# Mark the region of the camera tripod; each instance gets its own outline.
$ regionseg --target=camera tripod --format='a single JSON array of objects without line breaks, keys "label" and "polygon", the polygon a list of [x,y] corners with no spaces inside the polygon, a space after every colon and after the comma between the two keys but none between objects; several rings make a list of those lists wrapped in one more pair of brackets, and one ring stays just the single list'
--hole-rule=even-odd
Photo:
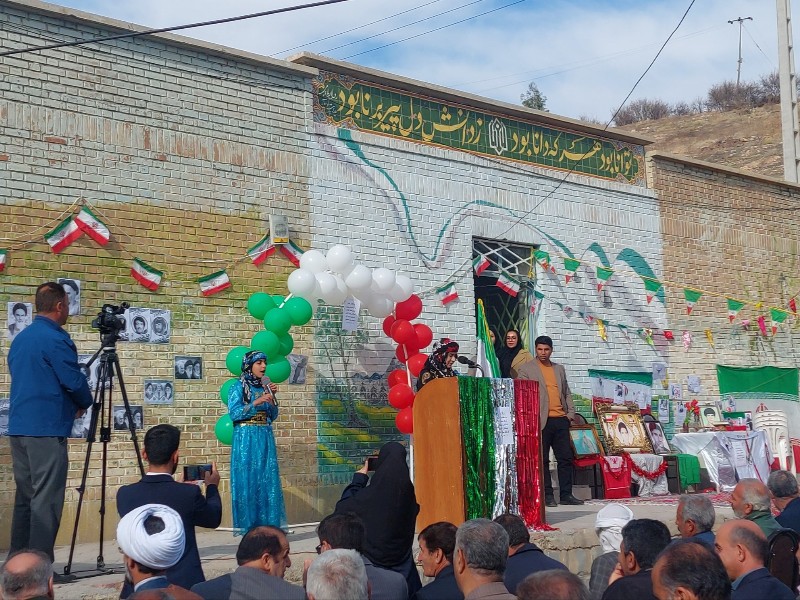
[{"label": "camera tripod", "polygon": [[108,444],[111,438],[113,419],[113,409],[112,396],[114,376],[118,380],[127,420],[127,424],[135,450],[141,476],[145,473],[133,418],[123,379],[118,356],[116,350],[116,343],[119,338],[118,332],[101,332],[101,346],[86,364],[88,368],[99,358],[96,386],[89,429],[87,437],[87,445],[81,482],[77,489],[79,496],[68,561],[64,569],[64,574],[69,575],[71,571],[75,546],[92,451],[99,425],[100,442],[102,446],[102,460],[101,479],[99,548],[95,571],[82,571],[81,578],[116,573],[116,569],[106,567],[103,553],[106,498]]}]

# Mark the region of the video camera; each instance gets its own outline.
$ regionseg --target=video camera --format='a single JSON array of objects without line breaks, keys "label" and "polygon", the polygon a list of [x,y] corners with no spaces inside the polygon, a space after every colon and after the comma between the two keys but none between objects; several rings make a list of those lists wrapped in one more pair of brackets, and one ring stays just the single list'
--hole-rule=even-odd
[{"label": "video camera", "polygon": [[126,327],[126,322],[123,315],[130,305],[126,302],[122,302],[119,306],[108,304],[104,304],[97,316],[91,323],[92,327],[99,330],[102,336],[111,334],[117,335]]}]

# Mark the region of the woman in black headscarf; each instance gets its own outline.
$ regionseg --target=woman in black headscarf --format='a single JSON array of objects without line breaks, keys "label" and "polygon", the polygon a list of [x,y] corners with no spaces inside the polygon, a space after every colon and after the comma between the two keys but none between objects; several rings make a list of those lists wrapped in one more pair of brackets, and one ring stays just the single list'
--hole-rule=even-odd
[{"label": "woman in black headscarf", "polygon": [[366,531],[364,554],[375,565],[396,571],[404,575],[407,581],[409,598],[422,587],[412,553],[416,518],[419,510],[406,459],[406,448],[397,442],[389,442],[382,447],[372,466],[374,472],[371,481],[368,475],[368,461],[354,474],[352,483],[345,489],[335,509],[335,513],[355,512],[363,521]]},{"label": "woman in black headscarf", "polygon": [[436,378],[455,377],[459,374],[453,367],[456,360],[459,348],[459,344],[447,338],[442,338],[440,342],[435,342],[432,351],[419,375],[417,382],[417,392],[427,383]]},{"label": "woman in black headscarf", "polygon": [[512,369],[516,369],[520,365],[534,358],[524,347],[519,330],[511,329],[506,333],[504,344],[498,355],[498,359],[501,371],[501,376],[505,378],[512,377]]}]

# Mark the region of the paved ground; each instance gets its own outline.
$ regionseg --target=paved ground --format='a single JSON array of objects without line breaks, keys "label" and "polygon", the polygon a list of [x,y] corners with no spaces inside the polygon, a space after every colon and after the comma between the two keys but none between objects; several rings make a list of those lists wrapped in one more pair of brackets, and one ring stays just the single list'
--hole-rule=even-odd
[{"label": "paved ground", "polygon": [[[602,504],[589,504],[582,506],[568,506],[548,509],[548,523],[559,530],[552,532],[534,534],[537,541],[557,558],[564,558],[564,553],[577,552],[574,548],[577,540],[589,540],[589,545],[595,541],[594,530],[595,515],[602,508]],[[107,566],[118,568],[116,573],[79,579],[71,583],[56,586],[56,598],[102,600],[117,598],[123,576],[120,553],[114,540],[104,543],[103,555]],[[207,579],[232,571],[236,567],[234,555],[240,539],[225,531],[206,531],[198,529],[197,539]],[[294,526],[289,537],[293,564],[287,573],[287,580],[299,582],[304,558],[313,558],[318,541],[314,525]],[[630,504],[631,508],[637,518],[652,518],[662,520],[674,533],[675,504]],[[80,571],[95,569],[99,546],[96,542],[76,545],[72,571],[80,575]],[[61,572],[68,559],[69,547],[56,548],[56,571]],[[718,522],[733,516],[729,508],[717,508]]]}]

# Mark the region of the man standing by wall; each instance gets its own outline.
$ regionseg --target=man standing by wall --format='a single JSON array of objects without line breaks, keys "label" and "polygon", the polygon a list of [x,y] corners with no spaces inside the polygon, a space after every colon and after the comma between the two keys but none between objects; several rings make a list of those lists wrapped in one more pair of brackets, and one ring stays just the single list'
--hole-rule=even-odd
[{"label": "man standing by wall", "polygon": [[561,505],[582,505],[583,501],[573,496],[572,491],[573,467],[573,453],[569,435],[569,427],[575,413],[564,367],[550,360],[553,349],[553,340],[547,336],[539,336],[535,341],[535,350],[536,358],[523,363],[515,372],[512,368],[512,378],[533,380],[539,383],[541,441],[543,454],[545,491],[545,502],[548,507],[556,506],[549,468],[549,458],[551,446],[556,457]]},{"label": "man standing by wall", "polygon": [[32,324],[17,335],[9,350],[8,360],[11,377],[9,432],[16,491],[10,546],[10,554],[26,548],[43,551],[53,562],[55,540],[59,528],[63,508],[68,467],[67,439],[70,434],[74,419],[82,415],[93,401],[86,377],[79,368],[77,350],[68,333],[62,328],[68,321],[69,302],[62,285],[48,281],[37,288],[35,299],[37,314]]}]

